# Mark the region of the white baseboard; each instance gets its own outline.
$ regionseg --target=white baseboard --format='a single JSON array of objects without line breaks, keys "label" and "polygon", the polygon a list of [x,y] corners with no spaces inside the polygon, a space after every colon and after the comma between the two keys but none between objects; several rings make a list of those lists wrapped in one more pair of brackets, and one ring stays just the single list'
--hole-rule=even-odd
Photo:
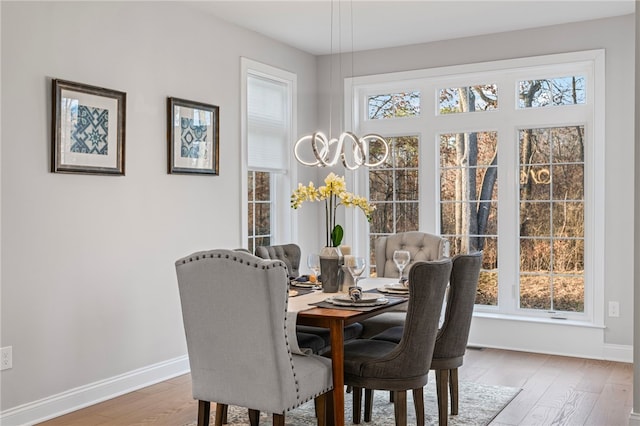
[{"label": "white baseboard", "polygon": [[640,426],[640,413],[631,412],[629,420],[629,426]]},{"label": "white baseboard", "polygon": [[633,363],[633,345],[628,345],[604,344],[603,351],[603,359],[610,361],[614,361],[628,363]]},{"label": "white baseboard", "polygon": [[73,389],[36,401],[6,410],[0,413],[0,426],[28,426],[54,418],[62,415],[124,394],[189,372],[188,356],[184,355],[180,357],[145,367],[107,379],[96,382]]}]

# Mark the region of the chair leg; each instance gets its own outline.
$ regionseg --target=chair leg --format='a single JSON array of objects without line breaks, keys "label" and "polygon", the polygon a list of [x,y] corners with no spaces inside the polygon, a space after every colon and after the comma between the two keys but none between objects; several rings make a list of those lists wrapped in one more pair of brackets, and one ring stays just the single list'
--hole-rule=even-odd
[{"label": "chair leg", "polygon": [[424,397],[424,393],[423,388],[419,388],[412,390],[415,409],[416,417],[416,422],[417,426],[425,426],[425,420]]},{"label": "chair leg", "polygon": [[273,426],[285,426],[285,416],[282,414],[275,414],[274,412],[273,417]]},{"label": "chair leg", "polygon": [[446,426],[448,422],[448,396],[447,392],[448,388],[448,370],[435,370],[436,380],[436,384],[438,407],[439,426]]},{"label": "chair leg", "polygon": [[317,426],[326,426],[326,399],[327,393],[315,397],[314,402],[315,412],[317,420]]},{"label": "chair leg", "polygon": [[226,418],[227,405],[218,403],[216,404],[215,425],[216,426],[222,426],[225,422],[226,424]]},{"label": "chair leg", "polygon": [[361,420],[362,402],[362,388],[358,387],[353,387],[352,390],[353,397],[352,402],[352,419],[354,424],[360,424]]},{"label": "chair leg", "polygon": [[197,426],[209,426],[210,416],[210,402],[208,401],[199,400],[198,405],[198,413]]},{"label": "chair leg", "polygon": [[259,424],[260,412],[259,410],[249,409],[248,412],[250,426],[258,426]]},{"label": "chair leg", "polygon": [[450,370],[450,377],[449,382],[451,405],[451,415],[458,415],[459,396],[458,379],[458,370],[459,369],[455,368]]},{"label": "chair leg", "polygon": [[406,391],[394,391],[394,402],[395,426],[407,426],[407,398]]},{"label": "chair leg", "polygon": [[372,416],[373,396],[374,390],[372,389],[365,389],[365,404],[364,411],[365,409],[364,421],[367,422],[371,422]]},{"label": "chair leg", "polygon": [[227,423],[228,425],[228,405],[224,405],[223,407],[222,414],[222,423],[226,425]]}]

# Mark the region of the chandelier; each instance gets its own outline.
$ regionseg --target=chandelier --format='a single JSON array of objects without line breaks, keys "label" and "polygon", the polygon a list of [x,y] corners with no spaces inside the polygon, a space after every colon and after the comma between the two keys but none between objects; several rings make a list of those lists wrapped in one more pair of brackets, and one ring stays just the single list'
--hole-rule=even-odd
[{"label": "chandelier", "polygon": [[[342,131],[338,137],[331,138],[332,127],[331,123],[332,115],[331,107],[334,102],[330,101],[329,128],[329,138],[321,131],[319,131],[300,137],[294,145],[294,155],[297,161],[306,166],[329,167],[337,165],[340,160],[344,167],[353,171],[361,166],[374,167],[384,164],[389,154],[389,146],[387,141],[381,136],[377,134],[369,134],[359,137],[351,131]],[[341,2],[338,0],[331,0],[331,48],[330,91],[333,92],[333,63],[334,59],[333,44],[333,33],[334,1]],[[353,75],[353,21],[352,4],[350,0],[351,36],[351,72]],[[303,159],[300,154],[300,148],[306,145],[310,147],[314,158],[309,160]],[[371,161],[370,156],[372,148],[379,144],[381,155],[376,155],[376,160]],[[339,46],[341,43],[341,9],[339,4],[338,11],[338,32]],[[342,69],[342,59],[341,50],[339,47],[340,69]]]}]

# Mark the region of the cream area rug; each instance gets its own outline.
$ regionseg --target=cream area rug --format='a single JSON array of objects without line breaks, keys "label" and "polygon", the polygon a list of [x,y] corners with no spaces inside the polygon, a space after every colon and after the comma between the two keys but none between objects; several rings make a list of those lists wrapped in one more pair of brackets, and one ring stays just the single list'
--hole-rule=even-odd
[{"label": "cream area rug", "polygon": [[[459,414],[454,416],[449,415],[449,425],[480,426],[488,425],[519,393],[521,389],[501,386],[492,386],[466,382],[459,382]],[[385,391],[375,391],[372,418],[371,423],[360,423],[364,426],[394,426],[394,414],[393,403],[389,403],[389,393]],[[286,425],[297,426],[316,426],[313,401],[311,401],[287,413],[285,417]],[[438,414],[434,380],[431,376],[429,382],[425,388],[424,396],[425,408],[425,421],[427,425],[438,425]],[[228,424],[235,426],[248,426],[247,408],[229,406]],[[348,392],[345,396],[345,421],[346,425],[352,425],[352,394]],[[408,406],[408,425],[416,425],[415,412],[410,390],[407,394]],[[271,416],[266,413],[261,413],[260,425],[272,425]],[[214,424],[214,411],[212,403],[212,413],[211,424]],[[193,426],[195,422],[188,425]]]}]

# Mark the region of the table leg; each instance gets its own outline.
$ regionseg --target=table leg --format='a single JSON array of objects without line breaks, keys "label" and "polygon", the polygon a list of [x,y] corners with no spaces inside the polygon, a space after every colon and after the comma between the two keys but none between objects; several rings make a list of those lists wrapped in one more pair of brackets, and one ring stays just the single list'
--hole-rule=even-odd
[{"label": "table leg", "polygon": [[334,414],[335,426],[344,426],[344,338],[344,320],[338,318],[331,321],[330,328],[331,349],[332,367],[334,391],[333,390],[334,410]]}]

